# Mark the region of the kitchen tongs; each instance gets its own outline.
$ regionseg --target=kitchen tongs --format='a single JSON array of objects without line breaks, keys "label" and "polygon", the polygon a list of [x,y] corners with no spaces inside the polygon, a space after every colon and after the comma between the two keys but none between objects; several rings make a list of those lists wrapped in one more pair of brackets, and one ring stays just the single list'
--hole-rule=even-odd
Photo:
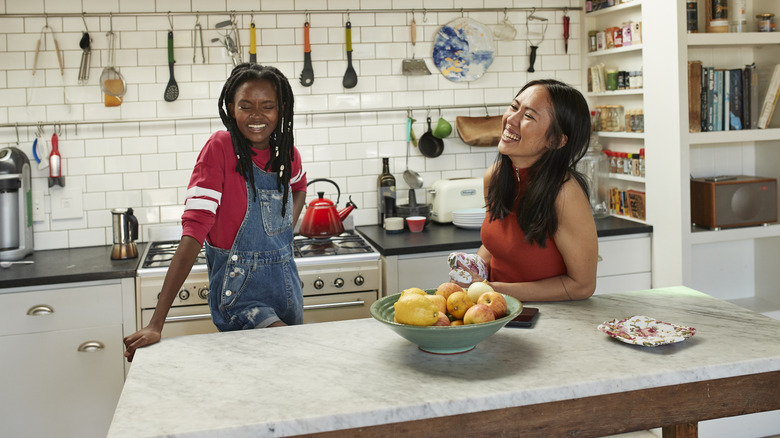
[{"label": "kitchen tongs", "polygon": [[46,21],[45,26],[41,30],[40,36],[36,46],[32,71],[32,75],[34,76],[36,72],[37,66],[37,62],[41,44],[42,39],[44,43],[44,50],[46,50],[46,32],[48,31],[54,43],[55,51],[61,75],[64,75],[63,58],[63,54],[60,49],[53,30],[48,24],[48,21]]},{"label": "kitchen tongs", "polygon": [[[527,16],[526,22],[527,40],[529,42],[531,50],[530,55],[528,72],[535,72],[534,65],[538,48],[544,40],[549,22],[547,18],[535,16],[536,8],[533,8],[531,14]],[[542,26],[541,37],[537,42],[532,41],[530,29],[532,21],[540,21]]]}]

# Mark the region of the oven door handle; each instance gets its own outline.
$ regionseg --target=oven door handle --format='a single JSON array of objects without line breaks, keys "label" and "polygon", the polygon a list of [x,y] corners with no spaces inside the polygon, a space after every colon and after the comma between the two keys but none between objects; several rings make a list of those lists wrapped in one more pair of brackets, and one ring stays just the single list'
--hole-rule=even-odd
[{"label": "oven door handle", "polygon": [[342,302],[328,303],[318,304],[304,305],[304,311],[309,310],[328,309],[332,308],[349,307],[361,306],[365,305],[365,300],[355,300],[357,301]]},{"label": "oven door handle", "polygon": [[166,323],[170,322],[174,322],[189,321],[198,320],[211,319],[211,314],[196,314],[192,315],[170,316],[165,319]]}]

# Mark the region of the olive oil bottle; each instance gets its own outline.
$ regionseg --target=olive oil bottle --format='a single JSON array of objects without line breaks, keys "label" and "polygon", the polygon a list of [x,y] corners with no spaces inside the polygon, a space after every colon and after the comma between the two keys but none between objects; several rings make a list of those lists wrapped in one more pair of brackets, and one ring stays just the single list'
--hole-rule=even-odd
[{"label": "olive oil bottle", "polygon": [[391,217],[395,216],[396,197],[396,181],[394,176],[390,173],[389,164],[389,158],[383,158],[383,169],[377,180],[378,192],[377,205],[378,203],[378,218],[380,226],[384,224],[385,217]]}]

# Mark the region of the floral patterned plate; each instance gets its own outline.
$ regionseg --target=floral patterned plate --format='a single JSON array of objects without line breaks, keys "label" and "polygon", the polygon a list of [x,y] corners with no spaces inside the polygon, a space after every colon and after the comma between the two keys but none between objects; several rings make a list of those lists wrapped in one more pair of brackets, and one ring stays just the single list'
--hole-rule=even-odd
[{"label": "floral patterned plate", "polygon": [[598,329],[618,340],[626,343],[651,347],[683,341],[696,333],[696,329],[692,327],[680,326],[656,320],[647,316],[632,316],[624,319],[608,321],[598,326]]}]

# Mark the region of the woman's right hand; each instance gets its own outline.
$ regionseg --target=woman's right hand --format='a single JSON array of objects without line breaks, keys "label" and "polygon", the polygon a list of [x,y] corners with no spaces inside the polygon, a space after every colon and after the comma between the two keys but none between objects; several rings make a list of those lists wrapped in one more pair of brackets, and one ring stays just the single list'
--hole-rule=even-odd
[{"label": "woman's right hand", "polygon": [[128,362],[132,362],[136,349],[159,342],[161,338],[161,330],[158,330],[149,326],[147,326],[142,329],[124,338],[124,342],[126,349],[124,355],[128,360]]}]

